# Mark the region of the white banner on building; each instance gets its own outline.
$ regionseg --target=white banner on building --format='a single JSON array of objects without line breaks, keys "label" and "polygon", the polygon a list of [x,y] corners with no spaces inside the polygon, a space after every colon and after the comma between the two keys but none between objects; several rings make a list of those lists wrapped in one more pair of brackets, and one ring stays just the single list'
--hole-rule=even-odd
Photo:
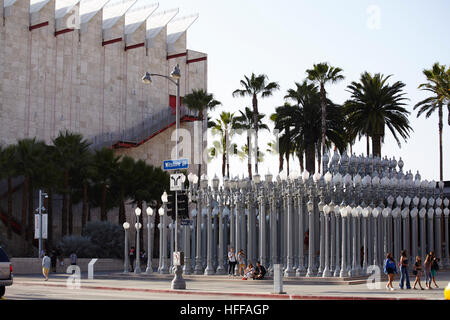
[{"label": "white banner on building", "polygon": [[[48,235],[48,215],[46,214],[42,214],[42,239],[47,239]],[[39,239],[40,235],[40,229],[39,231],[40,223],[40,216],[39,214],[35,214],[35,234],[34,238],[37,239]]]}]

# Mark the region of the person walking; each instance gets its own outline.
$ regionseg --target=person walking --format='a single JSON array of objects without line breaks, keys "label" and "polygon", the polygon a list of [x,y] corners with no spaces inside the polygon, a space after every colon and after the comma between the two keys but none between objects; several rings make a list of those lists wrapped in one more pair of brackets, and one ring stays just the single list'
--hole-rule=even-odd
[{"label": "person walking", "polygon": [[401,274],[400,278],[400,282],[399,286],[401,290],[402,289],[404,288],[405,279],[406,281],[406,287],[407,289],[411,289],[408,271],[408,259],[406,250],[402,250],[401,253],[400,263],[399,263]]},{"label": "person walking", "polygon": [[245,256],[246,258],[244,251],[241,249],[240,249],[237,254],[238,264],[239,262],[239,267],[238,272],[239,276],[244,276],[245,266]]},{"label": "person walking", "polygon": [[424,262],[425,278],[426,284],[426,288],[430,290],[431,289],[431,283],[432,279],[431,272],[432,256],[430,251],[429,255],[428,253]]},{"label": "person walking", "polygon": [[44,256],[42,260],[42,271],[46,282],[47,280],[48,282],[48,276],[51,265],[51,260],[46,251],[44,251]]},{"label": "person walking", "polygon": [[413,273],[416,277],[413,287],[413,289],[417,290],[416,286],[418,283],[422,291],[424,289],[421,284],[421,280],[420,279],[422,275],[422,263],[421,258],[420,256],[416,256],[416,260],[414,264],[414,268]]},{"label": "person walking", "polygon": [[136,258],[136,251],[134,246],[130,248],[129,255],[130,264],[131,268],[131,272],[134,272],[134,262]]},{"label": "person walking", "polygon": [[229,250],[228,255],[228,271],[229,277],[233,276],[235,275],[236,257],[235,251],[233,247],[232,246]]},{"label": "person walking", "polygon": [[72,252],[71,256],[70,254],[71,265],[77,265],[77,256],[75,252]]},{"label": "person walking", "polygon": [[388,253],[386,257],[384,269],[384,273],[388,275],[388,282],[386,285],[386,289],[393,291],[394,290],[392,282],[394,277],[394,274],[397,273],[397,270],[395,262],[391,253]]},{"label": "person walking", "polygon": [[[435,277],[439,268],[439,260],[436,256],[433,250],[430,253],[432,257],[431,260],[431,269],[430,267],[431,274],[431,278],[436,288],[439,288],[435,280]],[[431,287],[431,282],[430,285]]]}]

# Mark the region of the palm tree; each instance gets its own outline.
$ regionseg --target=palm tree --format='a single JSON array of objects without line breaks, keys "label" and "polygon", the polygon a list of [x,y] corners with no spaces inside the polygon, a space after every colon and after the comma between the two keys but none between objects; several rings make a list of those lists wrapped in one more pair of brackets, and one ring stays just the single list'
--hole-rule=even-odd
[{"label": "palm tree", "polygon": [[[42,159],[45,152],[45,143],[42,141],[37,141],[35,137],[31,139],[27,138],[19,140],[17,144],[15,158],[16,170],[18,174],[24,176],[23,190],[21,223],[22,227],[22,235],[26,241],[26,239],[32,240],[32,229],[34,217],[34,208],[32,199],[33,191],[33,177],[35,177],[36,173],[39,169],[40,161]],[[27,211],[28,213],[28,220],[27,217]]]},{"label": "palm tree", "polygon": [[0,148],[0,173],[2,177],[7,179],[7,188],[8,186],[7,195],[7,220],[6,224],[7,232],[7,237],[10,241],[12,238],[12,230],[11,226],[12,216],[12,205],[13,203],[12,198],[13,190],[12,183],[12,179],[18,175],[16,170],[15,163],[16,145],[10,145],[5,148]]},{"label": "palm tree", "polygon": [[392,75],[386,77],[382,74],[378,73],[373,76],[368,72],[364,72],[361,76],[360,82],[353,82],[348,86],[348,90],[351,94],[351,98],[345,102],[345,112],[348,118],[348,125],[361,135],[367,135],[371,137],[372,141],[372,151],[374,156],[381,157],[381,141],[384,140],[386,125],[400,146],[401,146],[398,134],[405,140],[409,137],[409,133],[412,129],[409,124],[408,116],[410,112],[403,107],[405,105],[404,100],[408,100],[404,96],[403,87],[406,85],[400,81],[398,81],[391,85],[386,82]]},{"label": "palm tree", "polygon": [[321,121],[321,128],[322,138],[321,143],[322,149],[321,154],[325,154],[326,119],[326,94],[325,85],[328,83],[335,83],[344,79],[344,77],[341,73],[342,69],[338,67],[333,67],[328,65],[328,63],[313,64],[313,69],[306,70],[307,78],[315,83],[320,86],[321,110],[322,110]]},{"label": "palm tree", "polygon": [[[201,121],[202,125],[200,141],[201,148],[200,149],[203,153],[203,134],[204,134],[203,130],[204,112],[213,109],[222,103],[214,99],[214,95],[208,93],[202,89],[194,89],[191,93],[186,95],[182,98],[182,102],[187,106],[187,108],[194,111],[198,111],[198,120]],[[198,176],[201,177],[201,164],[202,160],[200,160],[198,171]]]},{"label": "palm tree", "polygon": [[230,156],[229,151],[235,149],[235,144],[230,144],[234,131],[236,128],[236,118],[234,117],[234,113],[228,112],[223,111],[216,120],[209,123],[208,127],[212,129],[212,135],[219,135],[220,140],[213,144],[213,153],[216,157],[220,152],[222,155],[222,175],[223,177],[227,176],[229,179],[229,158]]},{"label": "palm tree", "polygon": [[[244,75],[244,80],[239,81],[243,89],[236,89],[233,93],[233,97],[244,97],[248,96],[252,97],[253,117],[254,117],[253,121],[255,133],[255,144],[257,147],[257,159],[258,157],[258,140],[259,122],[257,118],[259,114],[258,107],[258,96],[261,96],[263,98],[271,96],[274,92],[280,88],[278,82],[269,82],[268,78],[265,74],[261,74],[256,76],[253,72],[250,78]],[[255,166],[255,172],[258,173],[258,161],[256,161]]]},{"label": "palm tree", "polygon": [[[90,143],[86,140],[85,140],[81,134],[72,133],[66,130],[66,131],[60,133],[53,141],[55,148],[55,160],[59,167],[63,175],[63,182],[61,191],[63,196],[61,216],[62,214],[62,236],[66,236],[67,230],[71,235],[73,231],[73,216],[72,212],[73,196],[73,191],[71,185],[71,176],[74,175],[74,171],[78,172],[82,168],[85,166],[89,151],[89,147]],[[67,201],[67,195],[69,195],[69,205]],[[69,218],[67,215],[69,212]]]},{"label": "palm tree", "polygon": [[121,225],[126,221],[125,212],[125,202],[126,198],[130,196],[132,192],[134,184],[133,177],[135,169],[135,160],[128,156],[124,156],[120,161],[118,165],[117,169],[112,179],[112,185],[114,190],[113,194],[114,193],[119,202],[119,225]]},{"label": "palm tree", "polygon": [[[246,107],[245,112],[239,111],[240,115],[235,118],[236,122],[235,123],[235,129],[242,131],[245,130],[247,133],[247,149],[244,148],[241,153],[244,152],[248,157],[248,166],[249,178],[252,179],[252,167],[251,163],[252,155],[252,150],[248,150],[248,147],[251,146],[250,141],[251,135],[250,137],[249,131],[257,126],[258,128],[263,129],[269,130],[268,126],[261,121],[265,116],[265,114],[259,114],[255,117],[254,112],[250,108]],[[257,147],[257,162],[259,162],[258,159],[260,159],[259,152],[259,148]],[[257,125],[255,125],[255,119],[257,119]]]},{"label": "palm tree", "polygon": [[113,178],[116,172],[121,156],[115,156],[113,149],[104,148],[100,150],[96,150],[93,159],[93,170],[94,168],[93,179],[94,183],[99,190],[100,194],[101,221],[107,221],[107,200],[108,192],[111,191]]},{"label": "palm tree", "polygon": [[446,66],[436,62],[431,69],[427,69],[423,70],[423,73],[426,77],[428,82],[420,84],[418,88],[422,90],[431,92],[433,95],[419,102],[414,106],[414,110],[420,107],[416,117],[418,117],[424,113],[426,118],[429,118],[437,109],[438,113],[439,142],[440,176],[440,181],[443,181],[443,148],[442,144],[443,122],[443,106],[447,103],[449,110],[449,126],[450,124],[450,96],[449,98],[450,88],[449,83],[450,67],[446,71]]}]

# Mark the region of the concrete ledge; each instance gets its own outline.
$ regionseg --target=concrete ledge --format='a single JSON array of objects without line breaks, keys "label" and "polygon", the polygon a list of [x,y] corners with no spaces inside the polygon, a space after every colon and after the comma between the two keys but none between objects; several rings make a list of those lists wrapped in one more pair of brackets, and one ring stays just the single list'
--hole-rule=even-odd
[{"label": "concrete ledge", "polygon": [[[42,274],[42,260],[38,258],[11,258],[11,262],[13,267],[13,274],[17,275],[22,274]],[[100,259],[95,263],[94,270],[97,271],[118,271],[123,270],[123,260],[115,259]],[[80,268],[82,272],[88,272],[88,265],[92,258],[80,258],[77,260],[77,264]],[[65,273],[69,265],[70,267],[70,260],[71,259],[68,258],[64,259],[64,264],[65,265],[61,266],[58,261],[56,272]]]}]

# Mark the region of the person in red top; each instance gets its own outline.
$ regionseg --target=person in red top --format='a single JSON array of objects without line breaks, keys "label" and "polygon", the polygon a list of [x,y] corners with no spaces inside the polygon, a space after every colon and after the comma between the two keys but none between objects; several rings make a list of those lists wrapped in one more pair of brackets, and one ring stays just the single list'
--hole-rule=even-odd
[{"label": "person in red top", "polygon": [[131,272],[134,272],[134,262],[136,258],[136,254],[135,247],[131,247],[129,254],[129,258],[131,267]]}]

